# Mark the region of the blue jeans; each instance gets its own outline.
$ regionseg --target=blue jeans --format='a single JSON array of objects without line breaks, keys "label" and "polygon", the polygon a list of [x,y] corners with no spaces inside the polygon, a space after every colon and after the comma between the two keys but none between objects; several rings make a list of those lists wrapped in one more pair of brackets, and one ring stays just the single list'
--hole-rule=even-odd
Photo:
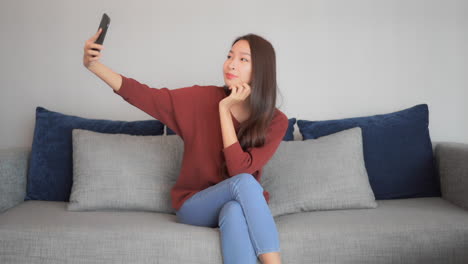
[{"label": "blue jeans", "polygon": [[257,257],[261,254],[280,251],[278,232],[273,218],[267,203],[263,195],[263,187],[251,174],[241,173],[200,191],[185,201],[181,208],[175,213],[180,223],[215,228],[219,226],[221,234],[221,239],[223,259],[225,264],[236,263],[234,264],[243,263],[257,263]]}]

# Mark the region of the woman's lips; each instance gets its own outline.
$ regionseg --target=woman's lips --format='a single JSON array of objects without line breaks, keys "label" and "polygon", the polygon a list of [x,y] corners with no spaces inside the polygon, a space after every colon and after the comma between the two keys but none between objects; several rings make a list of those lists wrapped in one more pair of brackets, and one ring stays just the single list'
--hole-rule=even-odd
[{"label": "woman's lips", "polygon": [[237,78],[237,76],[227,73],[226,76],[229,80],[230,79]]}]

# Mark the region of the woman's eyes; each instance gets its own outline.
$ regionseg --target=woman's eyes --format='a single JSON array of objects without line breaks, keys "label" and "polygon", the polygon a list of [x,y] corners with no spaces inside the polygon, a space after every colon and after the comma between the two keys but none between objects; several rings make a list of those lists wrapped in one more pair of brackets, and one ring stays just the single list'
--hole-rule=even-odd
[{"label": "woman's eyes", "polygon": [[[243,58],[240,59],[242,60],[249,61],[247,59]],[[229,54],[227,57],[228,59],[232,57],[230,56]]]},{"label": "woman's eyes", "polygon": [[[246,59],[246,58],[241,58],[241,60],[249,61]],[[228,55],[227,58],[230,59],[231,57],[231,55]]]}]

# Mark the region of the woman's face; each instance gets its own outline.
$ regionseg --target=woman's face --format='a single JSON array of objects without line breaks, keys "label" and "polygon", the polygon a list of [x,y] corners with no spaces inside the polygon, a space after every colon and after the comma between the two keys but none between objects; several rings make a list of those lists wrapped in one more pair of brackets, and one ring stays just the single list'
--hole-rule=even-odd
[{"label": "woman's face", "polygon": [[223,67],[224,79],[226,86],[230,86],[236,84],[246,83],[250,84],[251,82],[252,69],[251,54],[249,45],[248,41],[244,40],[238,40],[232,47],[228,54],[225,62]]}]

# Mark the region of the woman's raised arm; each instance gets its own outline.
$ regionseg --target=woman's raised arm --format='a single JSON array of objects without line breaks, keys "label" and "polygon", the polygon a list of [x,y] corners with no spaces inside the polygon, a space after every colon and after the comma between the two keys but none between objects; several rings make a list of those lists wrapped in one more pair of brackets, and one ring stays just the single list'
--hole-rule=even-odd
[{"label": "woman's raised arm", "polygon": [[[101,50],[104,49],[103,45],[98,44],[94,43],[103,29],[99,28],[95,35],[94,35],[89,39],[85,42],[84,51],[83,61],[83,65],[97,76],[112,88],[113,90],[118,91],[122,84],[122,77],[100,62],[98,61],[102,56]],[[92,50],[96,48],[98,50]]]}]

